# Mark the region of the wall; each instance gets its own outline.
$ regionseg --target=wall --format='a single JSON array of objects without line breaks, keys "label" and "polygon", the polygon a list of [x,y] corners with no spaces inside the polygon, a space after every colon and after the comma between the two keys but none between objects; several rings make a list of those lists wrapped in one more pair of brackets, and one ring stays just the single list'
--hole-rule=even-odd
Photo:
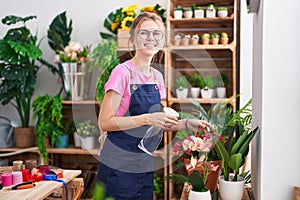
[{"label": "wall", "polygon": [[[253,109],[254,125],[260,126],[260,133],[253,144],[252,161],[252,165],[255,196],[257,200],[279,200],[292,199],[293,186],[300,185],[300,172],[299,168],[300,160],[300,129],[299,125],[300,117],[300,81],[299,77],[300,71],[300,49],[299,51],[300,41],[298,38],[300,31],[299,21],[300,15],[298,9],[300,5],[300,1],[296,0],[286,0],[283,5],[281,1],[273,1],[261,0],[261,6],[258,14],[254,15],[254,44],[253,53],[254,59],[253,64]],[[285,36],[284,42],[280,39]],[[288,9],[283,8],[287,5]]]},{"label": "wall", "polygon": [[[144,0],[128,0],[124,1],[114,0],[107,1],[99,0],[71,1],[72,0],[28,0],[24,1],[18,0],[8,0],[10,1],[5,1],[1,4],[0,15],[1,19],[8,15],[15,15],[24,17],[30,15],[37,15],[37,20],[30,21],[27,25],[33,32],[38,31],[39,39],[47,35],[47,30],[51,22],[55,16],[64,11],[67,11],[67,18],[73,20],[73,30],[71,39],[74,41],[78,41],[83,45],[90,44],[94,46],[101,40],[99,33],[101,31],[106,31],[103,25],[104,20],[110,12],[115,10],[120,7],[126,7],[136,2],[140,3],[138,9],[146,5],[154,5],[158,2],[162,7],[166,8],[167,1],[165,0],[150,1]],[[58,77],[53,75],[44,67],[39,72],[36,90],[36,94],[48,93],[53,94],[59,91],[60,86],[57,82]],[[50,48],[47,41],[47,38],[43,38],[41,45],[41,48],[43,52],[43,58],[51,62],[54,60],[54,52]],[[14,120],[19,120],[15,110],[10,105],[4,106],[0,105],[0,115],[4,115]],[[6,34],[7,27],[0,23],[0,39]]]}]

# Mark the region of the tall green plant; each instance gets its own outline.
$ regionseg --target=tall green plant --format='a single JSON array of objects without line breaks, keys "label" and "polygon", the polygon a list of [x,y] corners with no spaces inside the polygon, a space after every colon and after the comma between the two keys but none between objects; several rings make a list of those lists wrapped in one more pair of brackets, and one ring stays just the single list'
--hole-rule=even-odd
[{"label": "tall green plant", "polygon": [[100,69],[96,87],[96,100],[100,102],[102,102],[105,93],[104,88],[104,84],[106,83],[113,68],[120,63],[120,61],[117,55],[117,42],[113,39],[102,39],[102,40],[93,50],[91,54],[91,69],[95,68],[96,67]]},{"label": "tall green plant", "polygon": [[53,145],[57,136],[63,135],[65,131],[64,127],[62,123],[62,99],[60,95],[51,96],[47,94],[45,95],[41,95],[36,98],[33,102],[33,115],[34,119],[37,119],[37,123],[35,127],[35,133],[37,140],[37,144],[39,151],[41,155],[45,161],[48,159],[46,149],[45,140],[46,136],[51,136],[51,144]]},{"label": "tall green plant", "polygon": [[3,81],[0,88],[0,102],[4,105],[11,103],[17,111],[20,118],[22,128],[23,127],[29,127],[31,103],[34,92],[37,79],[37,73],[42,65],[37,65],[36,61],[46,65],[53,73],[57,72],[54,67],[41,58],[42,52],[37,41],[37,34],[33,35],[26,25],[29,20],[36,19],[36,16],[19,17],[13,15],[9,15],[2,19],[2,23],[7,26],[14,25],[20,22],[22,25],[18,27],[9,29],[4,37],[0,41],[0,77]]}]

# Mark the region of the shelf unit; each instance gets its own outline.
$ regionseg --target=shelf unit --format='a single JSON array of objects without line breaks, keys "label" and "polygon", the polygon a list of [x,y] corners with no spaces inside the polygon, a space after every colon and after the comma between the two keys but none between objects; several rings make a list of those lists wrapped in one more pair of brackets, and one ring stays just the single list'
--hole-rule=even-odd
[{"label": "shelf unit", "polygon": [[[167,31],[167,47],[165,51],[165,74],[167,93],[167,105],[181,111],[187,111],[193,109],[191,102],[195,100],[202,104],[205,107],[209,109],[213,104],[224,102],[230,102],[235,110],[238,103],[234,97],[238,93],[239,81],[237,75],[239,67],[238,61],[239,55],[239,30],[238,26],[239,22],[238,18],[239,6],[238,0],[168,0],[167,7],[167,18],[166,23]],[[190,97],[182,99],[178,99],[175,93],[174,80],[183,74],[191,75],[193,73],[199,73],[203,76],[224,73],[228,76],[228,83],[226,86],[226,98],[218,98],[204,99],[199,97],[194,99]],[[183,7],[190,7],[193,3],[204,8],[209,4],[214,4],[216,8],[221,7],[228,7],[228,17],[222,18],[217,17],[213,18],[190,18],[174,19],[173,14],[175,7],[179,5]],[[216,33],[226,32],[229,37],[229,41],[228,45],[211,45],[203,45],[201,42],[201,35],[204,33]],[[200,38],[199,45],[175,46],[172,41],[176,34],[184,35],[187,34],[193,35],[198,34]],[[170,147],[168,151],[169,174],[173,173],[173,166],[174,158],[172,154],[172,140],[175,133],[169,133],[168,143]],[[173,182],[168,184],[168,199],[176,199],[181,196],[174,197],[175,190]]]}]

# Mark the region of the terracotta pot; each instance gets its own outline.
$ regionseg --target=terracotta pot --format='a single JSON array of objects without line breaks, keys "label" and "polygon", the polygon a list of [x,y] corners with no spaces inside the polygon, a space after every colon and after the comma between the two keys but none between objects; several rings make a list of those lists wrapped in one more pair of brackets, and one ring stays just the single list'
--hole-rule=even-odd
[{"label": "terracotta pot", "polygon": [[[215,192],[217,188],[218,180],[218,179],[220,175],[220,171],[222,167],[222,160],[218,160],[216,161],[210,161],[208,162],[209,164],[218,165],[218,167],[216,171],[211,172],[208,176],[206,187],[206,188],[210,190],[211,193]],[[203,173],[201,167],[196,167],[196,168],[188,170],[188,175],[189,175],[195,170],[201,172],[199,173]],[[185,167],[188,163],[189,165],[190,160],[184,159]]]},{"label": "terracotta pot", "polygon": [[221,38],[221,42],[223,45],[227,45],[228,44],[229,38]]},{"label": "terracotta pot", "polygon": [[218,45],[219,41],[219,38],[212,38],[212,44],[214,45]]},{"label": "terracotta pot", "polygon": [[204,45],[208,45],[210,40],[209,38],[202,38],[202,44]]},{"label": "terracotta pot", "polygon": [[21,148],[25,148],[34,146],[35,141],[34,132],[34,127],[22,128],[24,127],[18,127],[14,128],[14,134],[15,146]]}]

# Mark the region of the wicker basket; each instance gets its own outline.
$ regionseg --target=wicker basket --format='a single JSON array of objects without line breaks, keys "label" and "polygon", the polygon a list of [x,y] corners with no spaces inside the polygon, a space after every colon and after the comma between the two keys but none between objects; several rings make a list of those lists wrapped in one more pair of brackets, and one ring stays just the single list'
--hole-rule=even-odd
[{"label": "wicker basket", "polygon": [[35,139],[34,134],[34,127],[25,128],[17,127],[18,128],[14,128],[14,134],[15,146],[21,148],[25,148],[34,146]]}]

